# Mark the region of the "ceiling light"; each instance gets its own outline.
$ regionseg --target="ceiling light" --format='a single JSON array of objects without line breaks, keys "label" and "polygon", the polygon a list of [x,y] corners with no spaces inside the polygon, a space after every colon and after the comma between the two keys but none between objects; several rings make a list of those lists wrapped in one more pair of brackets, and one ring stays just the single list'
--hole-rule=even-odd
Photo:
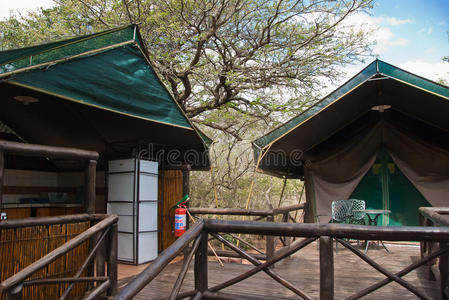
[{"label": "ceiling light", "polygon": [[370,109],[373,110],[381,112],[385,112],[384,111],[391,108],[391,105],[378,105],[374,106]]},{"label": "ceiling light", "polygon": [[14,96],[13,98],[17,101],[18,101],[24,104],[25,105],[29,105],[27,104],[38,102],[39,100],[37,98],[29,96]]}]

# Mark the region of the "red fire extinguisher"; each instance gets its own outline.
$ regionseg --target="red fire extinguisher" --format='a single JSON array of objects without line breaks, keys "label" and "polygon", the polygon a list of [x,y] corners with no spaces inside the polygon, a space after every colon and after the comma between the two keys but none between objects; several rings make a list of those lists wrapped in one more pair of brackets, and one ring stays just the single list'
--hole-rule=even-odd
[{"label": "red fire extinguisher", "polygon": [[175,226],[174,231],[175,237],[179,237],[186,232],[186,223],[187,219],[186,218],[186,214],[187,212],[185,208],[179,207],[175,209]]}]

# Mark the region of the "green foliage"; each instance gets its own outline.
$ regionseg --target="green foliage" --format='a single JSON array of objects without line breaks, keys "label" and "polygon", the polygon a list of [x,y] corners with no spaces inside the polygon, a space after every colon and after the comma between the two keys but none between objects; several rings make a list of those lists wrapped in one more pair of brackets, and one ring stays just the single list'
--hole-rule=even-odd
[{"label": "green foliage", "polygon": [[[368,52],[369,46],[366,41],[366,31],[343,24],[343,20],[352,14],[370,7],[372,0],[357,0],[323,1],[319,0],[293,1],[230,0],[226,1],[194,0],[55,0],[56,6],[23,16],[14,14],[7,20],[0,22],[1,44],[2,49],[25,46],[69,36],[79,35],[132,23],[140,24],[143,39],[156,69],[170,87],[175,98],[191,117],[200,117],[202,124],[209,123],[207,111],[230,108],[239,113],[249,113],[265,120],[270,124],[274,121],[271,117],[273,112],[286,113],[301,110],[313,91],[320,88],[323,83],[320,77],[334,79],[341,75],[334,66],[352,62]],[[227,102],[235,105],[226,106]]]},{"label": "green foliage", "polygon": [[[194,205],[209,206],[214,205],[213,187],[215,182],[220,206],[241,207],[246,201],[254,172],[253,158],[249,141],[259,136],[310,106],[326,83],[338,79],[342,73],[338,67],[361,59],[371,51],[367,40],[368,32],[345,23],[345,19],[359,11],[368,10],[374,0],[307,0],[303,1],[285,0],[266,1],[261,0],[55,0],[56,6],[25,15],[13,15],[8,19],[0,22],[0,49],[15,48],[99,31],[133,23],[139,23],[143,41],[149,53],[154,68],[170,89],[174,98],[186,112],[215,142],[212,148],[213,172],[198,172],[192,176],[193,197]],[[269,201],[276,207],[283,181],[256,173],[256,182],[251,207],[267,207]],[[285,203],[297,202],[301,185],[289,180]]]}]

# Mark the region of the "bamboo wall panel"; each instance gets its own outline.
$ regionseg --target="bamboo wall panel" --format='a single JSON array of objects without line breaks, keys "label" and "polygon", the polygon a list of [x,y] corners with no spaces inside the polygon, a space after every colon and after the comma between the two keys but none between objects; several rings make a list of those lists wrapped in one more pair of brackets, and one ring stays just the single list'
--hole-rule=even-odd
[{"label": "bamboo wall panel", "polygon": [[[90,227],[90,222],[81,222],[83,223],[65,224],[59,224],[47,226],[37,226],[9,229],[0,229],[0,281],[4,280],[63,244],[77,235]],[[88,241],[79,246],[36,273],[28,279],[45,278],[70,277],[74,275],[86,258],[88,254]],[[37,300],[38,299],[57,299],[63,292],[68,284],[54,284],[52,285],[42,285],[25,287],[23,291],[23,299]],[[81,299],[87,288],[87,283],[77,283],[67,299]],[[1,300],[6,299],[4,294],[0,296]],[[85,276],[88,274],[83,274],[80,276]]]},{"label": "bamboo wall panel", "polygon": [[[169,209],[180,200],[183,198],[183,179],[182,172],[178,170],[168,170],[164,172],[162,177],[160,174],[159,181],[159,201],[158,210],[159,208],[158,216],[158,231],[159,251],[163,251],[175,241],[175,237],[172,231],[174,224],[174,208],[169,215]],[[163,191],[163,197],[161,196]],[[162,204],[162,198],[164,202]]]}]

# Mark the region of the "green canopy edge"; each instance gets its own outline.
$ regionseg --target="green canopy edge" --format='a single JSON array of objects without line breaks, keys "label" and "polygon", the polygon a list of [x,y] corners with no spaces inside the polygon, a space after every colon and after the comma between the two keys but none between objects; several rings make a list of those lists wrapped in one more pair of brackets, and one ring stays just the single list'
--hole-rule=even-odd
[{"label": "green canopy edge", "polygon": [[[141,42],[141,37],[137,25],[129,25],[122,27],[113,29],[81,37],[30,47],[0,52],[0,77],[6,77],[5,81],[11,84],[20,86],[58,97],[68,100],[131,116],[151,121],[195,131],[201,138],[206,148],[210,145],[211,141],[208,137],[194,126],[190,121],[180,106],[173,98],[171,94],[151,66],[151,63],[144,46]],[[170,108],[172,114],[178,114],[176,122],[168,122],[142,116],[142,115],[126,112],[121,109],[116,109],[95,104],[78,97],[73,97],[57,91],[32,85],[35,81],[23,80],[35,72],[42,71],[42,65],[47,65],[53,69],[53,62],[69,62],[108,51],[115,48],[128,46],[137,48],[140,53],[152,71],[152,80],[158,82],[152,86],[159,84],[158,93],[160,98],[175,104],[176,109]],[[167,108],[160,108],[165,112]],[[10,72],[15,72],[9,76]]]},{"label": "green canopy edge", "polygon": [[300,114],[261,137],[253,141],[253,148],[256,161],[259,156],[267,147],[303,124],[323,110],[351,92],[366,81],[376,75],[382,75],[387,76],[393,79],[449,100],[449,88],[437,83],[406,71],[380,60],[376,59],[352,78],[318,102]]}]

